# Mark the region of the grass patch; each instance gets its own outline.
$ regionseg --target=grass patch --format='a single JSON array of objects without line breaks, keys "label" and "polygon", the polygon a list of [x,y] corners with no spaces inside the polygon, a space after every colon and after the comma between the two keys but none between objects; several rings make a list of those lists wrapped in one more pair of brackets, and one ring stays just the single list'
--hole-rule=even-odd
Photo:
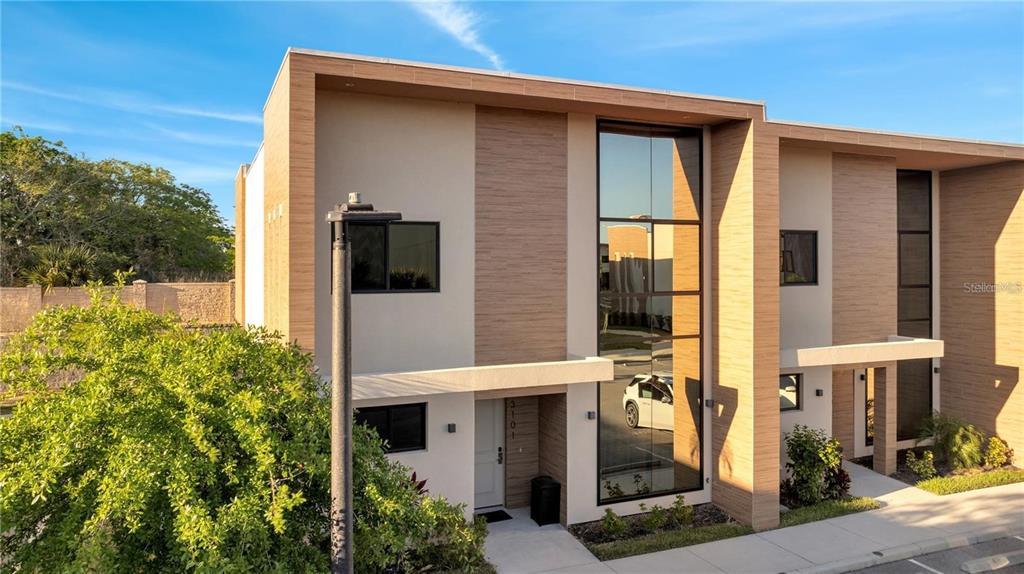
[{"label": "grass patch", "polygon": [[633,538],[595,544],[587,545],[588,549],[600,560],[604,561],[719,540],[749,534],[753,532],[751,528],[744,525],[730,523],[728,524],[719,524],[668,531],[664,531]]},{"label": "grass patch", "polygon": [[879,504],[873,499],[869,497],[860,497],[825,501],[812,505],[789,510],[780,516],[780,527],[788,527],[826,519],[879,508]]},{"label": "grass patch", "polygon": [[978,489],[1015,483],[1024,482],[1024,470],[1013,468],[1006,468],[971,474],[966,474],[938,477],[916,482],[917,487],[938,495],[946,495]]}]

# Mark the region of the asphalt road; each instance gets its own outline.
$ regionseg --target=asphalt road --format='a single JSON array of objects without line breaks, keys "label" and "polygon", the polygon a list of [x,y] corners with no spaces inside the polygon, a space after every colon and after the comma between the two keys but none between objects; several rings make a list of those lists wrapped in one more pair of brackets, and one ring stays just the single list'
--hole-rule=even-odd
[{"label": "asphalt road", "polygon": [[[963,574],[962,565],[968,561],[1000,554],[1024,550],[1024,537],[1010,537],[934,553],[856,571],[856,574]],[[1024,565],[1015,565],[992,570],[995,574],[1024,574]]]}]

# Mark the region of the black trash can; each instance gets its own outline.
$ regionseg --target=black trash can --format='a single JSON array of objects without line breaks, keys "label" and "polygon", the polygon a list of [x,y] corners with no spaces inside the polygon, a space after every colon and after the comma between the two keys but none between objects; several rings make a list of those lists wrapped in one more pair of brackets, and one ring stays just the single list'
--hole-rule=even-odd
[{"label": "black trash can", "polygon": [[549,476],[544,475],[535,477],[531,481],[531,504],[530,517],[540,526],[560,522],[560,483]]}]

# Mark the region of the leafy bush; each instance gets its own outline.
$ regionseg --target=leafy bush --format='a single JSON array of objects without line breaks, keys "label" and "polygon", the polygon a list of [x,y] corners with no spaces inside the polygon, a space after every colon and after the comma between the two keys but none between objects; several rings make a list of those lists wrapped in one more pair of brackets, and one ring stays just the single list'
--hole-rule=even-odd
[{"label": "leafy bush", "polygon": [[642,503],[639,506],[641,513],[645,513],[641,517],[641,523],[644,529],[651,532],[659,530],[665,527],[669,522],[669,516],[666,510],[659,505],[653,505],[648,509],[646,505]]},{"label": "leafy bush", "polygon": [[786,465],[790,476],[783,482],[782,493],[790,504],[802,505],[813,504],[829,498],[839,498],[847,494],[849,486],[849,477],[841,467],[842,457],[842,449],[837,439],[828,437],[822,430],[809,428],[803,425],[796,425],[793,431],[786,434],[786,449],[789,460]]},{"label": "leafy bush", "polygon": [[[206,332],[182,327],[174,319],[120,304],[117,293],[93,288],[92,307],[51,307],[36,315],[29,328],[6,343],[0,362],[0,398],[21,397],[12,417],[0,419],[0,551],[6,569],[22,572],[113,571],[160,572],[215,571],[287,572],[326,571],[328,562],[329,456],[329,404],[326,387],[312,369],[310,357],[265,331],[231,328]],[[376,433],[359,425],[354,432],[355,561],[359,572],[443,570],[470,570],[482,563],[483,525],[467,525],[462,508],[419,494],[406,468],[386,458]]]},{"label": "leafy bush", "polygon": [[614,512],[611,508],[606,508],[602,521],[602,527],[605,533],[608,536],[612,538],[617,538],[623,535],[627,529],[627,525],[625,520]]},{"label": "leafy bush", "polygon": [[934,464],[934,456],[932,450],[925,450],[922,454],[922,456],[919,460],[913,450],[908,450],[906,456],[906,462],[911,471],[917,475],[922,479],[926,480],[936,476],[936,470]]},{"label": "leafy bush", "polygon": [[847,471],[840,466],[827,470],[825,476],[823,492],[823,500],[838,500],[847,497],[849,493],[851,483],[851,479]]},{"label": "leafy bush", "polygon": [[974,468],[982,464],[984,456],[984,434],[972,425],[952,416],[945,415],[935,412],[925,422],[918,440],[932,438],[936,450],[949,465],[956,469]]},{"label": "leafy bush", "polygon": [[677,495],[672,505],[668,508],[669,520],[672,525],[678,527],[692,525],[694,517],[694,511],[693,506],[687,505],[683,495]]},{"label": "leafy bush", "polygon": [[996,436],[991,436],[988,441],[984,457],[984,466],[991,468],[997,468],[1011,464],[1013,459],[1013,451],[1005,441]]}]

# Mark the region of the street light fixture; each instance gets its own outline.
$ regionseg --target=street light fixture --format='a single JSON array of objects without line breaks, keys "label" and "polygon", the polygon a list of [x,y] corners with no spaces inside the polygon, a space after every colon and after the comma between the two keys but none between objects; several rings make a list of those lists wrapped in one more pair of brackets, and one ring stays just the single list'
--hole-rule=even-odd
[{"label": "street light fixture", "polygon": [[401,220],[401,213],[393,211],[375,211],[372,204],[363,204],[359,193],[350,193],[347,203],[338,205],[325,217],[332,227],[332,313],[331,418],[331,574],[351,574],[353,569],[352,448],[352,426],[353,420],[351,370],[351,254],[348,224],[353,222],[382,223]]}]

